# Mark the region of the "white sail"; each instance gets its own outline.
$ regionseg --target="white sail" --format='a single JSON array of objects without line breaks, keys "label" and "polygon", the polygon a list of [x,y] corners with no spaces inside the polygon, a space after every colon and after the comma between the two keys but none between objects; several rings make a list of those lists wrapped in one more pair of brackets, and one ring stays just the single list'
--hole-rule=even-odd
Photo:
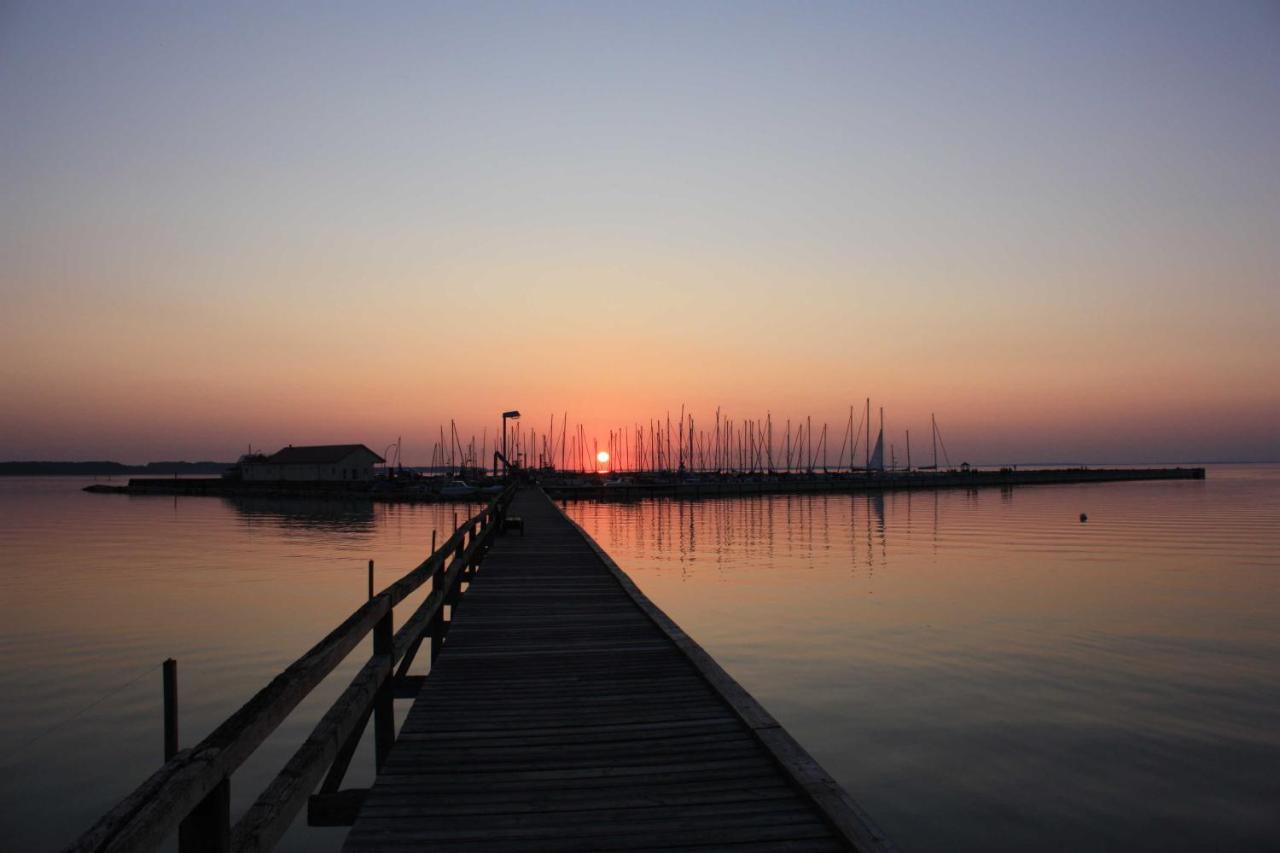
[{"label": "white sail", "polygon": [[884,461],[883,456],[884,452],[883,443],[883,427],[878,434],[877,438],[869,463],[869,470],[875,470],[884,471]]}]

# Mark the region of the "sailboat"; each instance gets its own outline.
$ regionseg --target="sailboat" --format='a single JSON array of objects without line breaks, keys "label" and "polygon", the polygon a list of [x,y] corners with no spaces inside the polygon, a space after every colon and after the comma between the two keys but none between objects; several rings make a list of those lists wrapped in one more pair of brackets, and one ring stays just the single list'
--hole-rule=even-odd
[{"label": "sailboat", "polygon": [[880,471],[884,471],[884,436],[883,407],[880,410],[880,426],[878,435],[873,449],[867,464],[868,470]]}]

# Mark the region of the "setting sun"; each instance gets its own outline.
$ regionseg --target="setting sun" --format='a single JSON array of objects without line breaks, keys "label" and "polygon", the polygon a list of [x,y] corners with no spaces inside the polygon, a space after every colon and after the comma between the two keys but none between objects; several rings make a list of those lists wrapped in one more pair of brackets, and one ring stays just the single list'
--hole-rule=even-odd
[{"label": "setting sun", "polygon": [[596,457],[598,462],[603,465],[608,463],[610,456],[607,451],[602,450],[597,453]]}]

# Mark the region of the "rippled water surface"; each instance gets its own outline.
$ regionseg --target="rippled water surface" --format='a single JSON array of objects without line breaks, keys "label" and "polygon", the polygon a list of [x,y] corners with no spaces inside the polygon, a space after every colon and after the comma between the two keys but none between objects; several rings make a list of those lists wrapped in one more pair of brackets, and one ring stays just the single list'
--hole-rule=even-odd
[{"label": "rippled water surface", "polygon": [[[566,507],[652,597],[770,709],[907,850],[1004,849],[1274,849],[1280,834],[1280,466],[1221,466],[1201,482],[1155,482],[858,496],[776,496],[679,502],[571,503]],[[158,765],[161,751],[159,661],[179,658],[183,744],[192,744],[357,606],[366,594],[366,560],[377,560],[380,586],[421,560],[434,530],[451,530],[455,507],[88,495],[77,478],[0,479],[0,850],[52,849],[69,840]],[[233,780],[233,808],[242,810],[283,762],[360,662],[358,655],[312,697]],[[285,850],[336,849],[342,832],[294,827]],[[364,750],[347,784],[367,783],[373,758]]]}]

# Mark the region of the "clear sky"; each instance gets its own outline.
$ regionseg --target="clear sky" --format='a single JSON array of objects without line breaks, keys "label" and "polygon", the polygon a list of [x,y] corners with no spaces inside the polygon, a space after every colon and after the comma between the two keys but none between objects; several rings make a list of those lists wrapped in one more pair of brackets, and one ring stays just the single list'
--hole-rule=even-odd
[{"label": "clear sky", "polygon": [[953,456],[974,461],[1280,459],[1280,6],[1273,2],[747,3],[128,3],[0,2],[0,458],[230,458],[247,446],[361,440],[378,450],[403,434],[406,462],[426,463],[441,421],[478,434],[515,406],[541,427],[554,410],[596,434],[688,405],[705,425],[718,405],[731,416],[844,421],[849,403],[885,405],[892,439],[904,427],[923,437],[936,410]]}]

